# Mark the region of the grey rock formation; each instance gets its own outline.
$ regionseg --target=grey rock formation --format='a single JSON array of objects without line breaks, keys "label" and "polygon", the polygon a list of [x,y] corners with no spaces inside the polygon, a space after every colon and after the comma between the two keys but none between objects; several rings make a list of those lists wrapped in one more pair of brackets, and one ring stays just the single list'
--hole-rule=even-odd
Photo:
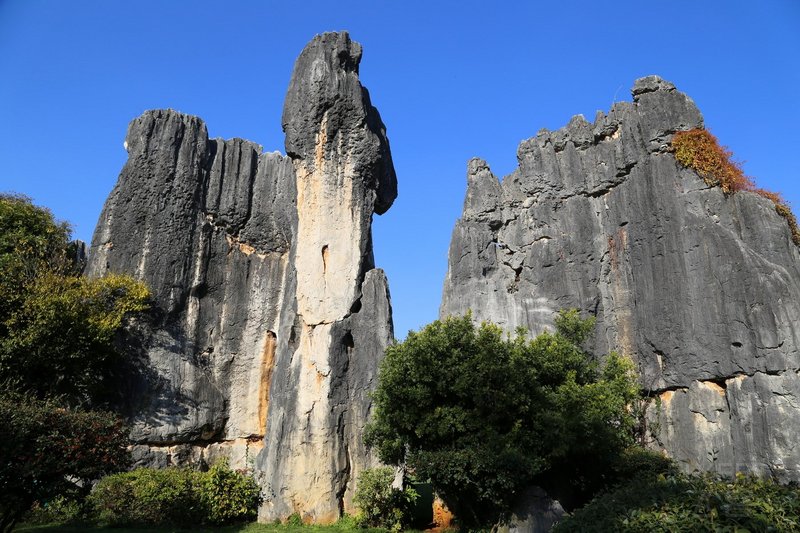
[{"label": "grey rock formation", "polygon": [[657,442],[690,470],[745,471],[800,481],[800,284],[800,255],[786,223],[769,200],[745,191],[726,198],[719,188],[710,188],[693,171],[681,167],[667,148],[674,132],[703,125],[703,118],[691,99],[657,76],[638,79],[633,88],[633,102],[615,103],[609,114],[599,113],[592,124],[579,115],[558,131],[542,131],[518,146],[518,168],[499,183],[483,160],[469,161],[464,211],[453,232],[440,315],[444,316],[472,311],[477,320],[491,319],[509,330],[523,325],[535,333],[551,327],[557,310],[574,307],[597,316],[594,352],[619,351],[637,362],[644,388],[658,399],[650,404],[650,425]]},{"label": "grey rock formation", "polygon": [[374,461],[363,447],[360,434],[370,410],[369,390],[373,388],[379,360],[393,336],[387,281],[382,271],[374,268],[371,244],[371,215],[387,211],[396,196],[396,181],[384,127],[357,77],[362,48],[345,33],[317,35],[297,59],[282,118],[288,156],[264,152],[259,145],[240,139],[209,139],[202,120],[172,111],[149,111],[131,123],[125,144],[130,156],[104,208],[92,242],[87,273],[95,277],[110,272],[129,273],[149,284],[157,310],[149,320],[130,326],[126,343],[138,348],[138,367],[126,393],[133,423],[134,457],[138,464],[179,464],[228,457],[235,467],[253,467],[267,497],[259,516],[266,521],[299,512],[306,520],[331,521],[351,507],[354,478]]},{"label": "grey rock formation", "polygon": [[541,487],[532,486],[522,492],[509,518],[496,529],[497,533],[545,533],[550,531],[566,514],[559,501],[551,499]]}]

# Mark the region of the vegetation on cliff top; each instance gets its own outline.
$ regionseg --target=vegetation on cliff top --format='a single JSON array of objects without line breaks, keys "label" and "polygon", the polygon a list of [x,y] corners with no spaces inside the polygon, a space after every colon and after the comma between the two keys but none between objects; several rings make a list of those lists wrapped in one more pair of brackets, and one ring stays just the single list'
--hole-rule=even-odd
[{"label": "vegetation on cliff top", "polygon": [[795,216],[784,199],[777,193],[757,187],[752,178],[744,174],[741,163],[734,160],[732,152],[720,144],[717,138],[707,130],[698,128],[679,132],[673,136],[672,147],[676,160],[682,165],[695,170],[709,186],[719,186],[726,195],[730,195],[740,191],[747,191],[756,193],[772,201],[778,214],[786,219],[790,229],[793,242],[800,247],[800,229]]}]

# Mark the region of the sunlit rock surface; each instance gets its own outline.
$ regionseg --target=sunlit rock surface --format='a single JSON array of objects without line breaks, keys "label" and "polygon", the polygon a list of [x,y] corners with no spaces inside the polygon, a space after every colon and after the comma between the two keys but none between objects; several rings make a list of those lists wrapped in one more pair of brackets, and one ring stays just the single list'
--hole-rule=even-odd
[{"label": "sunlit rock surface", "polygon": [[103,210],[91,246],[86,273],[95,277],[110,272],[126,272],[146,282],[153,292],[156,310],[148,320],[132,325],[125,342],[137,352],[138,369],[124,394],[133,425],[134,459],[140,464],[180,464],[229,457],[235,467],[253,468],[266,496],[259,519],[271,520],[297,513],[309,520],[332,521],[351,508],[354,481],[360,471],[374,462],[362,444],[362,430],[370,410],[369,396],[383,352],[393,335],[387,277],[372,264],[371,223],[373,213],[385,213],[397,195],[397,184],[384,127],[357,75],[362,49],[344,32],[319,35],[308,44],[295,65],[284,108],[283,127],[286,134],[286,157],[241,139],[210,139],[202,120],[170,110],[148,111],[130,124],[126,142],[129,158]]},{"label": "sunlit rock surface", "polygon": [[679,166],[667,148],[674,132],[701,126],[704,120],[692,100],[655,75],[635,81],[632,102],[616,102],[608,114],[598,113],[592,124],[578,115],[564,128],[522,141],[517,151],[519,168],[499,182],[483,160],[473,159],[468,166],[464,211],[453,232],[440,315],[461,314],[471,309],[476,320],[491,320],[510,330],[522,325],[535,333],[551,328],[556,310],[575,307],[598,317],[593,348],[599,355],[614,349],[636,360],[643,387],[658,399],[650,403],[650,431],[657,436],[653,445],[663,447],[689,470],[743,471],[775,476],[782,480],[800,480],[800,255],[786,223],[769,200],[748,191],[725,197],[719,188],[710,188],[692,171]]}]

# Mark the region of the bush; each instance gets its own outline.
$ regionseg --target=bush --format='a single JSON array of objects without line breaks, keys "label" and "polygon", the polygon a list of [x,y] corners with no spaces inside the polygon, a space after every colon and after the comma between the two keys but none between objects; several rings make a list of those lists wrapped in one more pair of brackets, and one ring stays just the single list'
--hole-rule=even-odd
[{"label": "bush", "polygon": [[257,508],[261,501],[260,488],[253,478],[232,470],[228,466],[227,461],[220,461],[212,467],[202,478],[201,495],[208,514],[208,522],[214,524],[222,524],[241,521],[254,520],[257,516]]},{"label": "bush", "polygon": [[676,160],[684,166],[694,169],[704,180],[710,186],[719,186],[725,194],[731,194],[737,191],[755,189],[752,179],[744,175],[740,162],[732,160],[732,152],[719,144],[717,138],[706,129],[693,129],[691,130],[678,132],[673,136],[672,145]]},{"label": "bush", "polygon": [[79,497],[94,479],[125,468],[128,464],[127,433],[120,420],[111,413],[61,408],[56,402],[38,400],[30,397],[5,391],[0,396],[0,433],[3,437],[3,444],[0,448],[0,529],[4,530],[30,508],[35,501],[48,502],[56,496]]},{"label": "bush", "polygon": [[690,475],[673,473],[659,476],[639,476],[615,490],[602,495],[558,524],[554,529],[554,533],[580,532],[585,533],[614,531],[627,533],[701,531],[751,531],[794,532],[800,530],[800,490],[795,486],[783,486],[772,481],[739,475],[733,480],[700,474]]},{"label": "bush", "polygon": [[672,150],[677,161],[684,166],[695,170],[709,186],[719,186],[727,196],[739,191],[749,191],[760,195],[772,201],[778,214],[786,219],[790,229],[793,242],[800,247],[800,228],[794,215],[788,205],[779,194],[761,188],[757,188],[752,178],[745,176],[740,163],[732,160],[732,152],[719,144],[718,139],[705,129],[693,129],[675,133],[672,142]]},{"label": "bush", "polygon": [[409,526],[412,518],[412,509],[418,496],[415,490],[408,486],[403,490],[393,488],[394,470],[388,466],[364,470],[358,478],[354,499],[354,503],[360,510],[357,520],[358,525],[362,527],[378,527],[396,531],[403,530]]},{"label": "bush", "polygon": [[[430,480],[436,491],[464,525],[477,526],[495,523],[501,514],[511,508],[517,495],[530,483],[552,488],[559,482],[557,499],[574,492],[577,501],[594,490],[613,461],[632,441],[633,418],[626,406],[639,394],[631,363],[612,353],[602,367],[579,346],[593,328],[593,320],[581,320],[576,311],[562,312],[556,320],[557,333],[545,333],[529,341],[521,331],[513,338],[494,325],[486,323],[477,328],[469,315],[436,321],[417,333],[411,332],[405,342],[388,347],[380,369],[379,383],[374,395],[375,413],[366,433],[367,444],[376,447],[382,461],[392,464],[406,463],[420,479]],[[563,473],[567,467],[587,473],[580,478]]]},{"label": "bush", "polygon": [[83,502],[79,499],[60,495],[43,502],[36,502],[30,510],[21,520],[26,526],[56,524],[67,524],[80,522],[85,518],[83,513],[84,509]]},{"label": "bush", "polygon": [[204,507],[200,499],[201,479],[202,473],[188,469],[174,468],[156,469],[140,468],[132,471],[106,477],[99,481],[89,497],[89,503],[93,507],[100,522],[111,525],[166,525],[185,526],[198,522],[197,517],[204,516]]},{"label": "bush", "polygon": [[638,477],[655,478],[661,475],[666,475],[677,474],[678,470],[674,461],[661,453],[643,448],[639,446],[632,446],[622,453],[612,467],[612,477],[610,480],[609,486],[625,482]]},{"label": "bush", "polygon": [[122,275],[111,275],[97,279],[61,275],[45,271],[39,273],[36,279],[27,285],[25,298],[5,322],[6,336],[0,336],[0,379],[17,380],[24,388],[42,396],[58,396],[70,404],[101,404],[110,399],[117,389],[114,377],[123,360],[114,345],[115,334],[122,329],[124,317],[145,311],[148,307],[149,292],[143,283]]},{"label": "bush", "polygon": [[142,468],[129,472],[108,476],[100,481],[89,496],[89,502],[97,519],[102,523],[116,526],[133,525],[159,525],[188,526],[200,524],[226,524],[255,518],[260,499],[260,490],[252,478],[229,469],[226,462],[221,462],[213,466],[209,472],[201,472],[183,468],[168,468],[162,469]]}]

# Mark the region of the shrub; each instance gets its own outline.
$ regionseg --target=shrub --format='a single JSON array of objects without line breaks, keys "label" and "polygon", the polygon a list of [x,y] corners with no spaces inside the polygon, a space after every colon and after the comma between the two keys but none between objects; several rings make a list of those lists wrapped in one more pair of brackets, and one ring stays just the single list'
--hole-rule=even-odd
[{"label": "shrub", "polygon": [[388,466],[364,470],[358,478],[354,499],[354,503],[361,510],[356,520],[361,527],[377,527],[384,528],[394,531],[400,531],[410,525],[413,505],[418,496],[415,490],[408,486],[403,490],[393,488],[394,470]]},{"label": "shrub", "polygon": [[658,452],[643,448],[639,446],[632,446],[622,453],[612,467],[613,476],[609,484],[616,484],[639,477],[651,478],[655,478],[661,475],[669,475],[678,473],[677,467],[673,460]]},{"label": "shrub", "polygon": [[185,526],[198,522],[198,518],[205,515],[205,510],[200,498],[202,473],[188,469],[176,468],[155,469],[147,468],[140,468],[132,471],[105,477],[97,484],[88,498],[100,522],[111,525],[166,525]]},{"label": "shrub", "polygon": [[[639,394],[630,362],[612,353],[603,368],[580,347],[594,325],[592,321],[581,320],[576,310],[559,314],[556,333],[544,333],[529,341],[521,330],[513,338],[491,323],[475,327],[470,316],[454,317],[432,323],[417,333],[411,332],[405,342],[388,347],[380,369],[378,386],[374,395],[376,412],[366,431],[367,444],[376,447],[382,461],[392,464],[406,463],[420,479],[427,480],[464,525],[477,526],[491,524],[513,505],[515,498],[529,484],[536,483],[550,488],[560,480],[558,499],[569,493],[591,493],[616,456],[632,442],[633,419],[626,405]],[[585,471],[581,478],[564,473],[566,468]]]},{"label": "shrub", "polygon": [[288,517],[286,521],[286,525],[293,527],[302,527],[304,524],[301,515],[298,513],[293,513]]},{"label": "shrub", "polygon": [[602,495],[558,524],[554,529],[555,533],[580,532],[584,533],[614,531],[628,533],[695,531],[754,531],[792,532],[800,530],[800,490],[795,486],[783,486],[772,481],[739,475],[733,480],[698,474],[690,475],[673,473],[659,476],[639,476],[615,490]]},{"label": "shrub", "polygon": [[148,307],[149,292],[144,284],[128,276],[112,275],[97,279],[60,275],[44,270],[26,287],[27,295],[5,322],[6,336],[0,336],[0,379],[16,379],[27,389],[41,396],[56,395],[71,404],[104,403],[117,392],[114,379],[123,359],[114,345],[115,334],[122,328],[124,318],[130,314],[144,312]]},{"label": "shrub", "polygon": [[201,490],[202,499],[207,510],[208,522],[215,524],[222,524],[240,521],[253,520],[257,517],[257,508],[261,501],[260,488],[252,477],[230,469],[227,462],[223,460],[212,466],[208,473],[202,477]]},{"label": "shrub", "polygon": [[742,190],[752,190],[754,186],[752,179],[744,175],[740,162],[732,160],[732,152],[719,144],[717,138],[705,129],[693,129],[691,130],[678,132],[673,136],[672,145],[676,160],[684,166],[694,169],[704,180],[710,186],[719,186],[726,195]]},{"label": "shrub", "polygon": [[187,526],[199,524],[225,524],[255,518],[260,499],[260,490],[253,479],[228,468],[226,461],[215,465],[206,473],[183,468],[167,468],[163,469],[141,468],[128,472],[106,477],[97,484],[89,497],[89,503],[99,521],[106,524],[118,526],[129,525],[160,525]]},{"label": "shrub", "polygon": [[779,193],[777,193],[763,189],[755,189],[754,192],[772,201],[775,206],[776,212],[786,220],[791,232],[793,242],[798,246],[800,246],[800,227],[795,216],[787,203]]},{"label": "shrub", "polygon": [[60,495],[43,502],[36,502],[30,510],[21,520],[26,526],[54,524],[66,524],[80,522],[84,518],[83,513],[83,503],[80,499],[76,498]]},{"label": "shrub", "polygon": [[778,214],[786,219],[790,229],[793,242],[800,247],[800,228],[794,215],[788,205],[779,194],[761,188],[757,188],[752,178],[745,176],[740,163],[733,160],[731,151],[720,145],[716,137],[706,130],[702,129],[694,129],[675,133],[672,142],[672,150],[677,161],[684,166],[695,170],[709,186],[719,186],[727,196],[739,191],[749,191],[760,195],[772,201]]},{"label": "shrub", "polygon": [[0,396],[0,432],[4,442],[0,449],[0,529],[4,530],[30,508],[35,501],[46,502],[60,494],[66,497],[80,496],[92,480],[126,467],[129,457],[126,447],[128,441],[126,432],[120,420],[111,413],[61,408],[56,402],[38,400],[30,397],[5,391]]}]

